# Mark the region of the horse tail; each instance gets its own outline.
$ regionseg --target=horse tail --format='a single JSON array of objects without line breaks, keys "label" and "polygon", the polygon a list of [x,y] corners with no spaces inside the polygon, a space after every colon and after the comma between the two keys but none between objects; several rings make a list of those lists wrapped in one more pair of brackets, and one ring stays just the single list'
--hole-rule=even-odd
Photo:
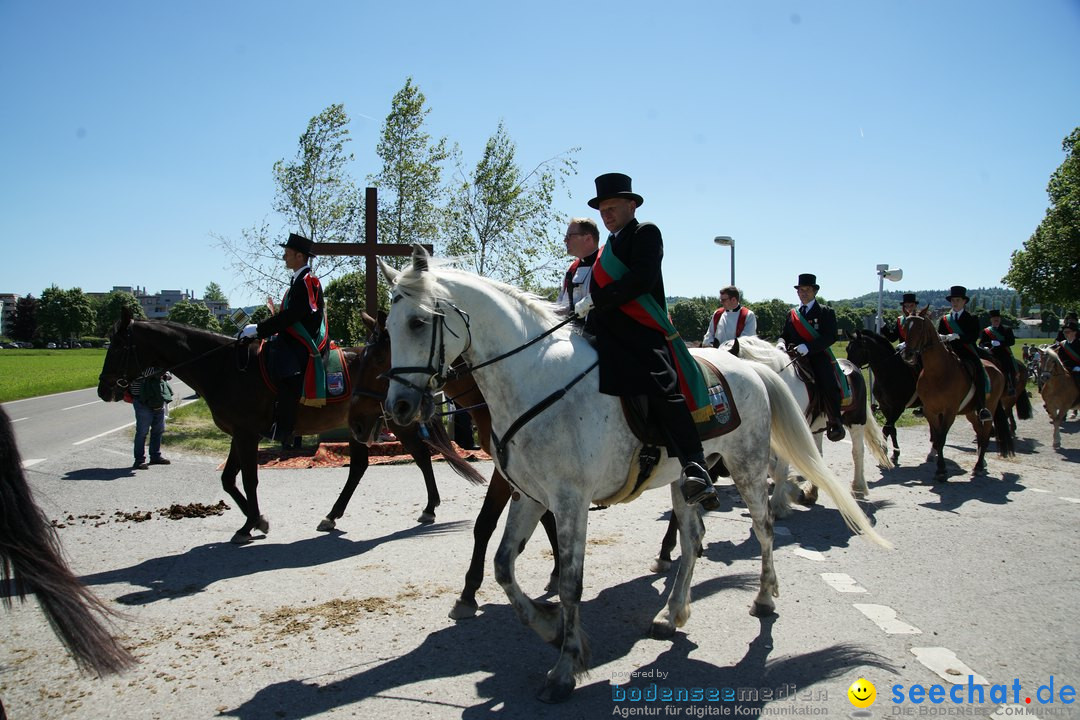
[{"label": "horse tail", "polygon": [[487,479],[478,472],[466,459],[461,456],[453,446],[442,422],[437,420],[426,425],[428,432],[426,437],[422,436],[425,442],[434,452],[441,454],[450,467],[462,477],[475,485],[481,485],[486,483]]},{"label": "horse tail", "polygon": [[1000,402],[994,412],[994,417],[993,421],[995,433],[995,439],[999,455],[1002,457],[1009,457],[1015,455],[1014,439],[1012,431],[1009,424],[1009,414]]},{"label": "horse tail", "polygon": [[879,466],[886,469],[892,469],[894,464],[889,455],[888,448],[884,433],[878,424],[872,409],[868,406],[865,426],[864,441],[868,446],[871,454]]},{"label": "horse tail", "polygon": [[855,500],[826,466],[814,443],[805,419],[793,395],[781,378],[775,372],[761,364],[749,363],[765,384],[771,410],[771,446],[773,451],[797,468],[801,475],[826,492],[836,505],[845,522],[852,531],[885,548],[892,548],[891,543],[877,533]]},{"label": "horse tail", "polygon": [[67,647],[81,668],[103,675],[121,671],[136,663],[135,659],[111,634],[105,621],[120,615],[107,606],[75,577],[64,561],[58,536],[35,502],[24,475],[9,419],[0,408],[0,588],[4,589],[3,604],[10,607],[12,594],[24,602],[28,593],[34,593],[45,615],[57,636]]},{"label": "horse tail", "polygon": [[1033,410],[1027,387],[1018,387],[1017,392],[1016,409],[1018,419],[1025,420],[1033,419]]}]

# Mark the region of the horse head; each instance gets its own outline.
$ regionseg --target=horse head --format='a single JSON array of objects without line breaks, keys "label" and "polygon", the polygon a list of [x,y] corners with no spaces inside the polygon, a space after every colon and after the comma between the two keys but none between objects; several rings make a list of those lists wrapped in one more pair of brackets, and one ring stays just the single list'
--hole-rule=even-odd
[{"label": "horse head", "polygon": [[390,367],[390,339],[385,327],[387,314],[380,309],[375,319],[366,313],[362,313],[362,319],[369,332],[360,355],[358,366],[353,370],[353,391],[350,401],[348,422],[351,432],[357,441],[367,444],[373,442],[384,414],[383,403],[386,397],[389,381],[382,376]]},{"label": "horse head", "polygon": [[846,346],[847,359],[857,366],[863,368],[869,365],[871,357],[871,348],[869,338],[865,337],[861,330],[855,329],[852,334],[852,338]]},{"label": "horse head", "polygon": [[98,395],[104,402],[114,402],[122,400],[129,383],[142,372],[137,355],[133,338],[133,314],[130,308],[124,307],[121,312],[121,317],[114,325],[109,336],[110,341],[99,377]]},{"label": "horse head", "polygon": [[417,420],[428,421],[434,413],[433,393],[444,383],[452,364],[468,347],[471,334],[467,315],[459,309],[430,266],[428,253],[422,246],[414,244],[411,264],[403,271],[395,271],[384,263],[380,263],[384,276],[392,284],[390,310],[386,323],[387,334],[392,339],[390,368],[383,375],[391,381],[387,396],[387,410],[394,421],[401,425],[408,425]]},{"label": "horse head", "polygon": [[906,344],[903,354],[905,359],[909,361],[913,359],[914,355],[934,346],[940,346],[941,342],[934,324],[928,304],[926,307],[904,319],[903,324],[905,330]]}]

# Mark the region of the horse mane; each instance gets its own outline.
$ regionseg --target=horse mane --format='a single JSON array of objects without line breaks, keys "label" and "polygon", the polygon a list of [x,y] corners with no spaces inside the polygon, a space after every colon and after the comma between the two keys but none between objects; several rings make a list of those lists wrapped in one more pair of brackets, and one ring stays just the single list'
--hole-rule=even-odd
[{"label": "horse mane", "polygon": [[413,302],[426,311],[442,314],[436,307],[438,300],[448,300],[451,294],[439,276],[465,283],[485,285],[513,299],[546,324],[556,324],[560,319],[553,304],[534,294],[503,282],[451,267],[448,260],[439,260],[428,258],[428,268],[420,268],[410,265],[398,275],[394,288],[402,290]]},{"label": "horse mane", "polygon": [[[775,371],[779,372],[790,362],[786,354],[779,350],[771,343],[757,336],[743,336],[738,338],[740,358],[765,364]],[[724,343],[725,348],[730,343]]]},{"label": "horse mane", "polygon": [[882,335],[872,330],[861,330],[860,335],[869,339],[873,343],[890,352],[894,351],[892,344],[889,340]]},{"label": "horse mane", "polygon": [[209,341],[231,341],[235,338],[221,333],[203,329],[190,325],[164,319],[139,319],[131,321],[143,324],[155,325],[168,327],[181,333],[193,335]]}]

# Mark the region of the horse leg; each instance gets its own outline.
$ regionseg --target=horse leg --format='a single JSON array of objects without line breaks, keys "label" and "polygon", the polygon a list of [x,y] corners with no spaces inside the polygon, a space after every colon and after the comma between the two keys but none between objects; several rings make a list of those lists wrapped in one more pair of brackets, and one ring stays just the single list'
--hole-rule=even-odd
[{"label": "horse leg", "polygon": [[512,490],[509,484],[497,469],[495,470],[489,483],[482,507],[474,523],[474,541],[471,559],[465,578],[465,584],[461,594],[449,614],[450,619],[461,619],[474,617],[478,607],[475,595],[483,581],[485,560],[488,544],[496,528],[499,518],[510,499]]},{"label": "horse leg", "polygon": [[944,453],[944,447],[948,430],[942,419],[942,425],[935,430],[932,428],[931,435],[933,448],[936,453],[936,462],[935,479],[940,482],[947,482],[947,474]]},{"label": "horse leg", "polygon": [[[799,485],[799,493],[798,500],[799,504],[808,507],[814,506],[818,500],[818,488],[803,477]],[[813,434],[814,442],[819,456],[824,456],[822,451],[824,436],[824,428],[819,428]]]},{"label": "horse leg", "polygon": [[257,473],[257,458],[258,442],[257,437],[247,438],[248,442],[241,440],[239,445],[240,467],[244,491],[247,498],[247,520],[242,528],[235,533],[231,540],[235,544],[246,544],[252,541],[251,531],[256,528],[265,534],[269,533],[269,523],[266,517],[260,514],[257,493],[258,478]]},{"label": "horse leg", "polygon": [[662,540],[661,547],[658,555],[651,566],[650,571],[654,573],[665,573],[670,570],[672,562],[671,552],[675,546],[678,536],[679,521],[676,515],[672,512],[665,535]]},{"label": "horse leg", "polygon": [[849,426],[850,435],[852,446],[852,457],[854,468],[853,477],[851,488],[853,495],[858,499],[866,499],[869,493],[865,478],[864,466],[865,450],[865,434],[866,426],[862,424],[854,425]]},{"label": "horse leg", "polygon": [[[240,471],[241,465],[241,455],[240,444],[237,438],[233,437],[230,446],[230,451],[222,471],[221,478],[222,488],[236,503],[241,512],[248,517],[248,503],[246,498],[237,487],[236,478]],[[246,530],[250,532],[250,526]]]},{"label": "horse leg", "polygon": [[545,592],[556,592],[558,588],[560,573],[560,560],[558,536],[556,523],[553,513],[547,511],[542,516],[540,521],[549,540],[554,559],[551,573],[550,573],[548,582],[545,586]]},{"label": "horse leg", "polygon": [[317,526],[318,531],[330,531],[336,527],[336,520],[342,517],[360,480],[365,473],[369,465],[369,451],[367,445],[350,438],[349,444],[350,454],[350,465],[346,483],[330,512]]},{"label": "horse leg", "polygon": [[773,561],[773,548],[774,544],[773,519],[769,506],[765,485],[761,480],[761,475],[752,465],[748,467],[745,463],[740,465],[740,471],[733,471],[732,477],[746,505],[752,520],[753,531],[761,547],[761,570],[759,591],[750,609],[750,614],[757,617],[767,617],[775,612],[774,598],[779,596],[778,581]]},{"label": "horse leg", "polygon": [[431,524],[435,522],[435,510],[441,502],[433,471],[430,451],[417,434],[411,433],[405,433],[397,435],[403,447],[414,459],[424,478],[427,495],[427,504],[416,521],[422,524]]},{"label": "horse leg", "polygon": [[[650,637],[661,639],[673,637],[677,628],[683,626],[690,617],[691,585],[693,572],[697,559],[701,553],[704,534],[704,526],[699,508],[687,505],[678,484],[671,484],[673,515],[677,518],[680,534],[681,560],[667,604],[652,621],[649,633]],[[739,471],[731,469],[733,480]],[[762,498],[766,505],[768,498]]]},{"label": "horse leg", "polygon": [[773,456],[770,462],[770,468],[768,473],[773,479],[774,484],[770,504],[774,518],[780,519],[788,517],[791,513],[791,501],[796,492],[797,488],[790,478],[790,467],[788,463],[777,456]]},{"label": "horse leg", "polygon": [[886,422],[882,429],[883,437],[887,440],[891,440],[893,450],[891,458],[894,464],[898,463],[900,451],[899,449],[897,431],[895,423],[899,416],[898,414],[896,417],[886,418]]},{"label": "horse leg", "polygon": [[[560,641],[560,654],[556,663],[548,672],[544,685],[538,694],[539,700],[550,703],[561,702],[567,700],[576,685],[576,677],[588,670],[590,659],[588,639],[582,628],[580,618],[580,606],[583,583],[583,570],[588,518],[587,504],[580,502],[561,512],[558,527],[560,558],[559,597],[556,641]],[[680,572],[688,563],[684,562],[680,567]]]}]

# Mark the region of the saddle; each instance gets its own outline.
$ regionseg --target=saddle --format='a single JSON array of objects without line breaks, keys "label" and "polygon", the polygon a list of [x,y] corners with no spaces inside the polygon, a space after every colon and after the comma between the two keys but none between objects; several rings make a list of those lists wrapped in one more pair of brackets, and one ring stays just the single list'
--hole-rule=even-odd
[{"label": "saddle", "polygon": [[[805,356],[799,356],[793,364],[797,377],[805,384],[808,394],[808,404],[806,415],[808,422],[826,414],[824,398],[818,387],[816,380]],[[840,411],[842,420],[849,425],[866,424],[866,402],[857,397],[853,383],[849,380],[845,383],[840,383],[841,395]],[[856,372],[862,373],[853,363],[838,358],[833,367],[849,378]],[[843,392],[846,384],[847,392]]]},{"label": "saddle", "polygon": [[[326,404],[332,404],[348,400],[351,396],[352,383],[344,350],[332,343],[325,359],[326,379]],[[243,370],[248,367],[253,353],[265,385],[272,393],[277,394],[277,385],[274,381],[269,370],[269,354],[265,340],[238,348],[239,357],[238,362]]]}]

